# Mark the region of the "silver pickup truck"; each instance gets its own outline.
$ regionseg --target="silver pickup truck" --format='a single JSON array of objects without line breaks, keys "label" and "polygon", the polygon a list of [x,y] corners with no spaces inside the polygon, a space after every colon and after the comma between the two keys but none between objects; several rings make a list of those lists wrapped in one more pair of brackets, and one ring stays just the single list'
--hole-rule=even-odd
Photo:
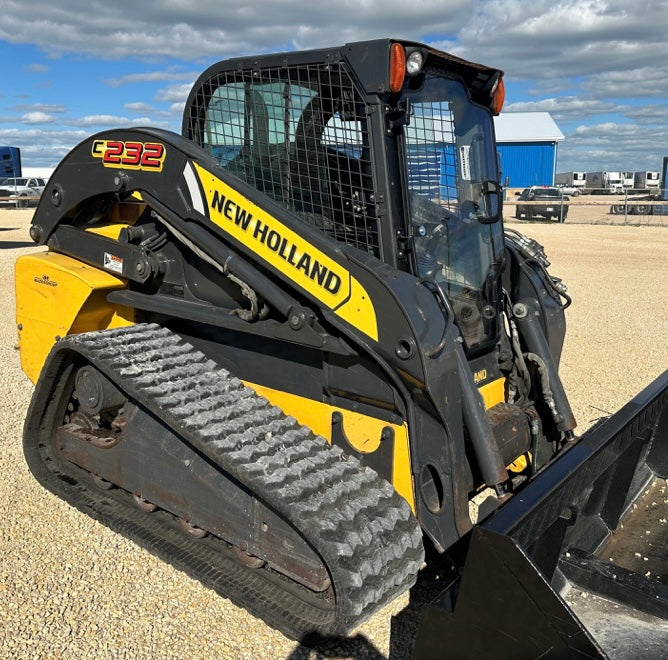
[{"label": "silver pickup truck", "polygon": [[38,177],[9,177],[0,179],[0,205],[7,205],[22,208],[29,206],[36,206],[46,185],[45,179]]}]

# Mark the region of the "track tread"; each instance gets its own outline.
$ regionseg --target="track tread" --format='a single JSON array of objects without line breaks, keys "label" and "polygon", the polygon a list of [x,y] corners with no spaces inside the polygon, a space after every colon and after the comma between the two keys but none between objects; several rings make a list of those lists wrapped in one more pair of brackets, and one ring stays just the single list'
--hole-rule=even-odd
[{"label": "track tread", "polygon": [[[296,613],[276,614],[283,593],[280,587],[257,590],[249,609],[292,636],[300,637],[306,634],[342,635],[414,584],[424,558],[420,527],[407,504],[390,485],[373,471],[283,413],[169,329],[157,325],[138,325],[132,327],[65,337],[51,352],[75,351],[91,362],[128,394],[177,431],[197,449],[243,483],[298,528],[320,554],[329,568],[336,596],[336,614],[333,621],[324,614],[317,614],[312,621]],[[226,593],[219,569],[197,555],[182,549],[175,552],[180,562]],[[130,523],[124,531],[149,543],[155,536]]]}]

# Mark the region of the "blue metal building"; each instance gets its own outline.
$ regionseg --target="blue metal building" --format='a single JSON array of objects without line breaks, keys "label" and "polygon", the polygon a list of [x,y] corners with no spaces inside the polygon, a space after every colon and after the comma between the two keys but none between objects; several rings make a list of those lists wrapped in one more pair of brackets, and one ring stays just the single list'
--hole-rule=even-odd
[{"label": "blue metal building", "polygon": [[501,158],[502,182],[506,187],[521,188],[537,185],[554,185],[558,143],[564,140],[564,136],[548,112],[536,112],[516,113],[508,112],[495,117],[495,125],[497,148]]}]

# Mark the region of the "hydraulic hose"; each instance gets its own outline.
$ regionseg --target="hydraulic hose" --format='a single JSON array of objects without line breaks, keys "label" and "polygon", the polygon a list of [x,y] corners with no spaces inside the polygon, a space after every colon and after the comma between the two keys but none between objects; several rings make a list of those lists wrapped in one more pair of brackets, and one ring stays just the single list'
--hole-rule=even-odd
[{"label": "hydraulic hose", "polygon": [[565,434],[567,438],[572,437],[572,432],[577,425],[571,408],[549,348],[548,342],[541,326],[539,306],[536,300],[527,299],[516,303],[512,309],[522,338],[529,352],[538,355],[544,364],[545,372],[548,378],[554,406],[560,419],[556,424],[557,428]]}]

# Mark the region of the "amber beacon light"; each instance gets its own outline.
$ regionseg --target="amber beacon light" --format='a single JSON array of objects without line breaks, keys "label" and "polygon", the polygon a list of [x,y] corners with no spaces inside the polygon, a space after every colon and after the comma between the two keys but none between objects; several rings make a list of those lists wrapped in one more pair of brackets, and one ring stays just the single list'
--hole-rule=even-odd
[{"label": "amber beacon light", "polygon": [[504,104],[505,98],[505,86],[502,77],[499,78],[491,93],[491,98],[490,109],[493,115],[499,115]]},{"label": "amber beacon light", "polygon": [[399,43],[395,43],[391,45],[390,62],[390,71],[389,86],[391,92],[398,92],[402,87],[404,82],[406,71],[406,67],[405,48]]}]

